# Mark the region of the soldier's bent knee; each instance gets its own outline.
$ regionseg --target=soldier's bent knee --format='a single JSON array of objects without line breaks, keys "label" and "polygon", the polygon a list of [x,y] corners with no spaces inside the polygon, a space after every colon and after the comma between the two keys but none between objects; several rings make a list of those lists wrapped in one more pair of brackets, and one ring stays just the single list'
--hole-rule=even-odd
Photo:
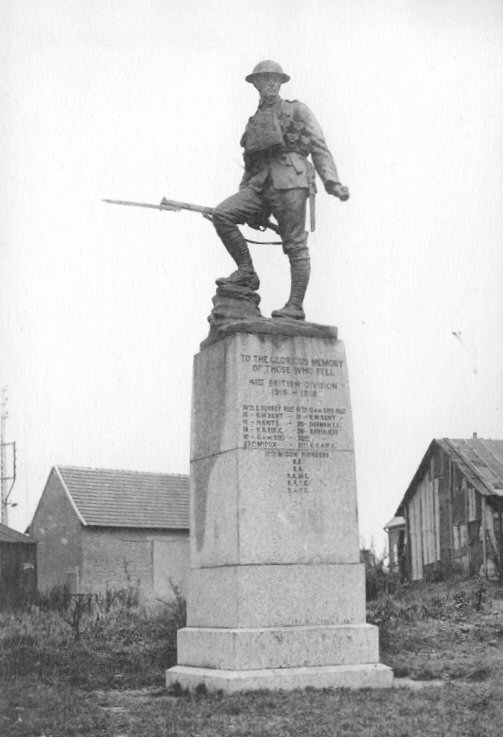
[{"label": "soldier's bent knee", "polygon": [[214,224],[217,225],[227,222],[227,214],[224,208],[219,205],[213,209],[212,218]]},{"label": "soldier's bent knee", "polygon": [[213,210],[212,219],[213,223],[218,232],[227,231],[235,227],[235,221],[231,214],[229,210],[219,205]]}]

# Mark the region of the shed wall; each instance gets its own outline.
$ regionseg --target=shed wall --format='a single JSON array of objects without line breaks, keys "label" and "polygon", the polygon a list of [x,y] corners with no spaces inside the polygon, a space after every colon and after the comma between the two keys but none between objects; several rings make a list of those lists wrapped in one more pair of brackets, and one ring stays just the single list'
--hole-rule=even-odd
[{"label": "shed wall", "polygon": [[410,547],[411,580],[419,580],[436,570],[440,562],[440,519],[438,485],[438,480],[432,477],[432,468],[427,468],[417,486],[416,491],[409,503],[407,513]]},{"label": "shed wall", "polygon": [[415,580],[445,578],[455,571],[468,575],[485,574],[489,576],[501,575],[500,552],[502,541],[497,529],[499,510],[495,517],[494,499],[483,497],[439,445],[435,445],[428,462],[424,464],[423,471],[405,505],[403,511],[406,521],[406,566],[408,579]]},{"label": "shed wall", "polygon": [[36,572],[36,545],[31,543],[0,541],[0,608],[28,601],[35,594],[37,581]]}]

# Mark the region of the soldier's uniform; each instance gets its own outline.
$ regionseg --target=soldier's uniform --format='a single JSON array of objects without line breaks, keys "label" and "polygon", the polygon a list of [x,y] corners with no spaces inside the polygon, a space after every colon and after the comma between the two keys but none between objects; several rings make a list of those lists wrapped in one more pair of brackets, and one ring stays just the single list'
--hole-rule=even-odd
[{"label": "soldier's uniform", "polygon": [[[292,282],[290,298],[285,307],[273,313],[273,317],[292,317],[303,319],[302,303],[309,278],[310,265],[305,226],[307,198],[315,193],[315,169],[328,191],[335,185],[340,183],[335,163],[325,141],[321,128],[309,108],[301,102],[284,100],[277,96],[273,101],[261,102],[256,112],[249,120],[241,140],[245,165],[244,173],[238,192],[225,200],[216,207],[213,214],[214,227],[239,268],[230,277],[218,279],[216,284],[235,283],[257,289],[259,285],[246,242],[236,225],[247,223],[254,226],[264,223],[271,212],[277,220],[284,251],[290,259]],[[285,81],[289,79],[277,64]],[[252,81],[255,70],[246,80]]]}]

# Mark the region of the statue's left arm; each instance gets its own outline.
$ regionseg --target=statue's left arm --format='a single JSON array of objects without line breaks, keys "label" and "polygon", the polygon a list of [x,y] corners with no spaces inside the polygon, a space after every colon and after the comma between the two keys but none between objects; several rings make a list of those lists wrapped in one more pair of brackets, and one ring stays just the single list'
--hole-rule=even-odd
[{"label": "statue's left arm", "polygon": [[349,189],[341,184],[334,159],[326,143],[321,127],[316,119],[314,115],[306,105],[300,102],[295,101],[294,118],[302,121],[304,129],[308,134],[310,141],[310,150],[313,164],[325,187],[326,191],[342,200],[347,200],[349,197]]}]

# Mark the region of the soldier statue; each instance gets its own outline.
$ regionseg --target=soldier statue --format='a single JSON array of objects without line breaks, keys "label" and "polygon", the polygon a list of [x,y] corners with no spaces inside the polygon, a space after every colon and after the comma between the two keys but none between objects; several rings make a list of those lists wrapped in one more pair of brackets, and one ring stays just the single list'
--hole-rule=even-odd
[{"label": "soldier statue", "polygon": [[244,173],[238,192],[223,201],[213,210],[213,222],[218,234],[238,268],[229,277],[216,279],[218,285],[244,286],[256,291],[259,286],[259,278],[255,271],[247,244],[237,225],[246,223],[254,228],[264,224],[271,213],[276,218],[284,252],[289,257],[291,276],[291,291],[286,306],[272,312],[272,317],[305,320],[303,302],[310,275],[310,260],[305,227],[307,198],[315,199],[315,170],[322,180],[327,192],[343,201],[349,199],[349,190],[340,183],[335,163],[325,141],[321,128],[309,108],[300,101],[283,100],[279,95],[281,85],[290,79],[278,63],[268,60],[260,62],[245,79],[259,91],[260,99],[257,111],[249,120],[240,143],[244,150]]}]

